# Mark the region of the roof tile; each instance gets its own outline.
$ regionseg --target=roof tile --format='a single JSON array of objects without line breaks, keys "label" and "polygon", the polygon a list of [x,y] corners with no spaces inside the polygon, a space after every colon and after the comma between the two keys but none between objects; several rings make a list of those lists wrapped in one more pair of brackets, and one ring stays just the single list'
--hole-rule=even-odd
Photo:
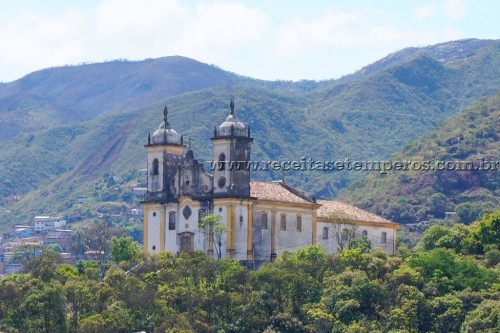
[{"label": "roof tile", "polygon": [[314,202],[307,200],[305,195],[301,195],[297,190],[293,189],[286,185],[281,182],[270,182],[250,181],[250,193],[252,197],[256,197],[261,200],[265,200],[282,202],[299,203],[307,203],[311,204]]},{"label": "roof tile", "polygon": [[318,219],[325,218],[344,219],[356,221],[360,221],[380,223],[385,223],[396,224],[391,221],[381,217],[377,215],[363,210],[351,205],[337,201],[325,200],[319,200],[316,202],[322,206],[317,210]]}]

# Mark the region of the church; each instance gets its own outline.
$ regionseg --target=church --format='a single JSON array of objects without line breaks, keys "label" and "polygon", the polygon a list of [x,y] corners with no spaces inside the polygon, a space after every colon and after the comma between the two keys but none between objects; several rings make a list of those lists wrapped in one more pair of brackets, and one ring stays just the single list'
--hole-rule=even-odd
[{"label": "church", "polygon": [[233,99],[231,101],[228,115],[220,125],[215,127],[212,139],[213,161],[217,162],[212,174],[205,171],[203,164],[196,159],[190,145],[186,148],[183,142],[183,136],[173,129],[168,120],[168,110],[165,106],[163,120],[158,129],[149,135],[145,148],[147,152],[147,191],[142,202],[144,215],[144,250],[148,253],[158,253],[168,251],[178,254],[184,251],[202,251],[209,256],[215,256],[213,239],[207,230],[199,230],[198,222],[208,214],[220,215],[226,227],[221,248],[221,256],[242,261],[250,265],[272,260],[286,250],[295,250],[314,244],[321,246],[327,253],[334,253],[346,245],[353,237],[367,237],[372,245],[390,254],[395,252],[397,224],[376,215],[337,201],[319,200],[305,194],[282,181],[264,182],[251,180],[250,170],[245,163],[250,161],[252,140],[250,128],[236,118]]}]

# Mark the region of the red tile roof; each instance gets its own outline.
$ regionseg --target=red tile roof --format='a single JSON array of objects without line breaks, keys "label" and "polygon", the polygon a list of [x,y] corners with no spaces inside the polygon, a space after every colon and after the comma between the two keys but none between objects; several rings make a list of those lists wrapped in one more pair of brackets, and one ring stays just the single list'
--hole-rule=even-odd
[{"label": "red tile roof", "polygon": [[304,194],[297,190],[281,182],[270,182],[250,181],[250,193],[252,197],[255,197],[261,200],[267,200],[272,201],[283,202],[307,204],[313,204],[313,201]]},{"label": "red tile roof", "polygon": [[342,219],[355,221],[359,221],[380,223],[384,223],[395,224],[395,223],[391,221],[369,212],[363,210],[351,205],[337,201],[323,200],[318,200],[317,203],[321,205],[317,212],[318,220],[325,219]]},{"label": "red tile roof", "polygon": [[[318,221],[335,219],[348,220],[362,222],[383,223],[396,225],[396,223],[369,212],[363,210],[351,205],[337,201],[327,200],[317,200],[316,203],[322,206],[317,211]],[[250,181],[250,195],[260,200],[265,200],[279,202],[306,204],[315,204],[312,198],[280,181],[276,182],[272,182]]]}]

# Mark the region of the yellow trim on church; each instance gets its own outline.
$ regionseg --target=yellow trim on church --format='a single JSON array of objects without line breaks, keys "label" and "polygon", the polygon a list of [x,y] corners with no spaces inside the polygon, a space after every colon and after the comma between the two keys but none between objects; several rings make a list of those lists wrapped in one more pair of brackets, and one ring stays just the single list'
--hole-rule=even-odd
[{"label": "yellow trim on church", "polygon": [[165,252],[165,236],[166,232],[165,228],[166,222],[165,224],[166,214],[166,210],[163,206],[162,209],[160,212],[160,252]]},{"label": "yellow trim on church", "polygon": [[148,251],[148,235],[149,225],[148,221],[149,215],[149,207],[145,205],[144,204],[143,213],[143,220],[144,218],[143,225],[143,251],[147,253]]},{"label": "yellow trim on church", "polygon": [[248,211],[247,216],[248,216],[247,235],[247,260],[253,260],[253,203],[249,202],[247,207]]},{"label": "yellow trim on church", "polygon": [[151,153],[161,153],[165,152],[178,155],[182,155],[184,151],[185,146],[175,146],[165,145],[161,145],[159,146],[146,146],[146,147],[148,154]]}]

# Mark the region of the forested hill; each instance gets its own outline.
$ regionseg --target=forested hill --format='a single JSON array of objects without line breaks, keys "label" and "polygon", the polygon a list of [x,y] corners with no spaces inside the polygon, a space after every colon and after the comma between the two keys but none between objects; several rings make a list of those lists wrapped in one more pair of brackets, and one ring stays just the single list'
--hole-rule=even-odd
[{"label": "forested hill", "polygon": [[[26,84],[26,91],[36,91],[33,95],[41,95],[43,83],[28,84],[36,76],[60,73],[59,88],[47,93],[52,101],[66,105],[75,100],[74,106],[83,112],[80,117],[97,117],[88,121],[75,120],[77,124],[57,125],[50,110],[38,109],[31,104],[17,104],[7,112],[4,104],[0,103],[0,117],[14,117],[0,123],[14,131],[19,124],[24,132],[28,127],[37,123],[32,119],[49,120],[48,129],[17,135],[4,142],[0,160],[0,200],[16,193],[23,198],[0,210],[0,220],[4,224],[15,223],[29,223],[35,214],[60,214],[72,210],[78,196],[91,196],[94,182],[106,174],[118,175],[143,169],[145,164],[144,145],[148,132],[155,130],[162,118],[164,104],[169,104],[171,126],[191,139],[196,156],[209,160],[211,148],[210,137],[214,127],[222,122],[227,116],[229,99],[234,95],[239,119],[251,126],[254,138],[252,156],[253,160],[300,160],[303,156],[318,160],[378,160],[390,157],[406,143],[439,126],[440,122],[481,97],[493,94],[500,86],[500,41],[487,41],[483,48],[472,48],[461,61],[441,62],[425,54],[416,54],[390,66],[384,66],[370,74],[333,81],[317,82],[269,82],[243,78],[191,60],[176,57],[150,61],[171,64],[174,72],[157,70],[144,80],[152,83],[157,77],[170,78],[174,83],[174,90],[161,90],[163,83],[141,95],[132,93],[140,80],[134,80],[129,67],[147,68],[147,61],[136,64],[118,62],[82,66],[88,70],[116,66],[113,74],[102,73],[98,75],[110,81],[108,90],[103,85],[91,86],[92,78],[85,78],[84,71],[74,77],[91,85],[89,91],[75,84],[75,92],[62,84],[67,73],[78,70],[78,66],[37,72],[22,79],[2,86],[0,91],[14,91],[13,86]],[[323,198],[333,197],[351,181],[365,174],[358,172],[343,172],[310,171],[306,172],[287,172],[286,179],[290,184]],[[281,172],[254,172],[251,178],[267,180],[281,178]],[[452,42],[467,49],[471,40]],[[62,107],[60,115],[75,114]],[[102,114],[97,116],[96,105],[101,105]],[[184,80],[186,84],[181,88],[176,84]],[[40,112],[34,119],[30,113]],[[30,95],[21,89],[22,96]],[[128,70],[120,71],[121,65]]]},{"label": "forested hill", "polygon": [[286,251],[274,261],[255,271],[246,268],[239,261],[226,259],[215,261],[198,252],[194,253],[145,255],[129,238],[105,238],[110,232],[99,233],[100,237],[88,238],[88,244],[99,243],[101,247],[110,248],[111,257],[102,261],[80,261],[74,266],[66,264],[59,253],[48,250],[34,258],[24,253],[22,273],[0,278],[0,331],[8,333],[26,332],[35,333],[58,332],[218,332],[310,333],[315,332],[391,332],[498,333],[500,310],[499,273],[500,213],[483,218],[471,226],[457,225],[451,228],[436,226],[425,232],[421,251],[404,251],[389,257],[380,250],[371,250],[368,239],[357,239],[337,255],[326,254],[319,246],[311,246],[294,252]]},{"label": "forested hill", "polygon": [[483,165],[485,170],[475,171],[445,170],[423,171],[388,171],[387,174],[374,173],[365,178],[352,183],[341,195],[342,199],[398,222],[409,223],[435,218],[443,218],[446,211],[455,211],[462,222],[469,223],[485,212],[492,211],[500,206],[500,176],[498,163],[500,155],[500,92],[488,99],[483,100],[455,116],[438,129],[406,145],[401,153],[394,155],[393,161],[472,161],[475,168],[480,168],[482,161],[494,161]]}]

